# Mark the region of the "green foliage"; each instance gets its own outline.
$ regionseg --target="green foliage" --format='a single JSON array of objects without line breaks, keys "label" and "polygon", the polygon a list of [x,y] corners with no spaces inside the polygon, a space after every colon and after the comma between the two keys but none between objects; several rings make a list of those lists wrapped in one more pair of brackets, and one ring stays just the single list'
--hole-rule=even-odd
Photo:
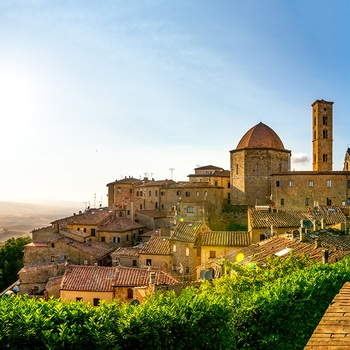
[{"label": "green foliage", "polygon": [[303,349],[306,343],[331,301],[346,281],[350,281],[350,261],[345,259],[335,264],[324,264],[314,263],[306,257],[291,256],[287,258],[269,258],[266,267],[255,264],[248,266],[225,263],[227,268],[231,273],[211,282],[207,281],[198,288],[188,287],[178,297],[172,292],[163,294],[157,293],[138,306],[114,302],[110,303],[102,302],[97,308],[82,302],[73,302],[65,304],[58,300],[29,299],[21,296],[0,299],[0,344],[11,349],[75,349],[79,346],[82,349],[220,349]]},{"label": "green foliage", "polygon": [[6,241],[4,245],[0,247],[0,269],[1,273],[0,284],[0,292],[6,288],[16,281],[18,278],[17,274],[23,266],[23,252],[24,246],[31,242],[30,238],[26,237],[26,238],[21,237],[19,238],[12,238]]}]

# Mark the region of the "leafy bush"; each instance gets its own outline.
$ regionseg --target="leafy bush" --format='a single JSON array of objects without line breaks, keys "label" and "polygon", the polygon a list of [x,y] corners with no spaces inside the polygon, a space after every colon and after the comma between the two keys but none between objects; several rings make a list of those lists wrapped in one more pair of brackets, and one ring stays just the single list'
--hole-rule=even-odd
[{"label": "leafy bush", "polygon": [[232,275],[223,277],[212,282],[206,282],[198,289],[192,287],[185,289],[178,298],[173,292],[163,294],[157,293],[141,304],[136,306],[120,303],[116,301],[111,303],[103,302],[97,308],[82,302],[64,303],[58,300],[29,299],[21,296],[0,299],[0,343],[2,348],[21,349],[101,349],[269,349],[303,349],[306,343],[331,301],[346,281],[350,281],[350,263],[347,258],[333,265],[323,265],[310,262],[306,257],[299,258],[292,256],[286,259],[271,258],[266,267],[254,265],[244,267],[232,265]]}]

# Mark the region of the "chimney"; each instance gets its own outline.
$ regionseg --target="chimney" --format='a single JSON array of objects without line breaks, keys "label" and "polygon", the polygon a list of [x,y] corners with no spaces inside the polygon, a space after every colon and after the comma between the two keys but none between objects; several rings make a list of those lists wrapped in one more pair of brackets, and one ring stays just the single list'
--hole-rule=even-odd
[{"label": "chimney", "polygon": [[153,284],[155,284],[155,272],[150,272],[149,278],[150,276],[150,282],[148,283]]},{"label": "chimney", "polygon": [[315,249],[322,247],[321,246],[321,240],[318,238],[316,238],[315,241]]},{"label": "chimney", "polygon": [[326,250],[323,250],[322,261],[323,264],[327,264],[328,262],[329,253],[328,249],[324,249]]},{"label": "chimney", "polygon": [[300,237],[300,242],[305,242],[306,240],[305,228],[304,227],[300,227],[299,229]]}]

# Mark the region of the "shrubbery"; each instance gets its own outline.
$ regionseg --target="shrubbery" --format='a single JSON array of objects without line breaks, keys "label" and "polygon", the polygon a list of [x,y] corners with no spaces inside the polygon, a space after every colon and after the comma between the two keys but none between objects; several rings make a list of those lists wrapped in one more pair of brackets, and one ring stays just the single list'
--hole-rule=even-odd
[{"label": "shrubbery", "polygon": [[227,266],[234,270],[232,276],[226,276],[212,282],[205,282],[199,289],[187,288],[178,298],[174,293],[156,294],[137,306],[123,304],[102,302],[98,308],[79,302],[63,303],[58,300],[27,299],[19,296],[0,300],[0,342],[3,348],[22,349],[114,349],[303,349],[330,302],[346,281],[350,281],[350,262],[347,258],[333,265],[314,264],[306,258],[291,257],[287,259],[270,259],[266,267],[254,266],[240,267],[236,265]]}]

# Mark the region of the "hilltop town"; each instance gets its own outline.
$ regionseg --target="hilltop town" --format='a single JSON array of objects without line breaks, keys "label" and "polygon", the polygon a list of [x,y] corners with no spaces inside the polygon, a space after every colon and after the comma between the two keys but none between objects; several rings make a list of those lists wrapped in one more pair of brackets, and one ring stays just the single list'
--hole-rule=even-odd
[{"label": "hilltop town", "polygon": [[292,251],[298,254],[306,253],[314,260],[326,262],[337,261],[350,254],[350,242],[348,232],[350,173],[350,150],[345,150],[344,169],[336,171],[332,170],[333,158],[333,102],[317,100],[312,104],[312,119],[313,171],[291,171],[291,151],[286,149],[276,132],[263,123],[256,124],[244,134],[230,154],[230,170],[212,165],[195,168],[193,173],[188,175],[188,181],[177,182],[171,179],[157,180],[150,178],[137,179],[131,176],[107,183],[108,207],[90,208],[67,217],[54,220],[50,225],[32,231],[32,242],[24,247],[24,266],[19,273],[19,293],[60,297],[66,300],[81,300],[97,305],[102,300],[118,299],[125,302],[138,303],[155,290],[174,290],[177,294],[187,285],[206,279],[216,278],[225,273],[223,259],[245,263],[256,261],[263,263],[268,255],[286,256]]}]

